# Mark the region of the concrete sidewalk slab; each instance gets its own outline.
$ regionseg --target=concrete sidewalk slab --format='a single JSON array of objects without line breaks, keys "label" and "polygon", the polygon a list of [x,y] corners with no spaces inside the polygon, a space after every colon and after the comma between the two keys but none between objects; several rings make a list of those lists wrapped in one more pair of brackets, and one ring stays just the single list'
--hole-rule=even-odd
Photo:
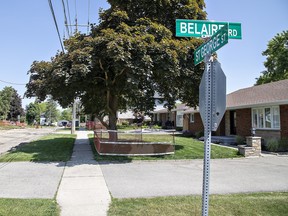
[{"label": "concrete sidewalk slab", "polygon": [[61,208],[61,215],[64,216],[96,216],[106,216],[111,199],[102,171],[99,165],[95,160],[89,142],[86,131],[77,131],[77,139],[76,139],[71,160],[67,162],[59,188],[57,195],[57,201]]},{"label": "concrete sidewalk slab", "polygon": [[[114,163],[106,163],[101,164],[101,168],[110,191],[113,197],[118,198],[131,198],[144,197],[167,196],[172,196],[202,194],[203,176],[203,160],[189,160],[185,161],[171,161],[139,162],[112,164]],[[276,157],[265,157],[234,159],[219,159],[211,160],[210,187],[210,194],[216,194],[238,193],[259,192],[288,191],[288,157]]]},{"label": "concrete sidewalk slab", "polygon": [[53,199],[56,193],[65,165],[66,164],[62,162],[58,163],[43,163],[21,162],[13,162],[9,163],[0,163],[0,198],[46,198]]}]

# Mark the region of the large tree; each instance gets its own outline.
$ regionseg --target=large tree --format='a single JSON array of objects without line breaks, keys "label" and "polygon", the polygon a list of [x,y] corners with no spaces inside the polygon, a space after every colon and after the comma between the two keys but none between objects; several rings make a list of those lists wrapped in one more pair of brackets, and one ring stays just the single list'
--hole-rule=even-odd
[{"label": "large tree", "polygon": [[284,31],[281,33],[276,35],[273,39],[269,41],[267,48],[262,54],[263,55],[268,57],[264,63],[264,66],[267,68],[257,80],[256,85],[277,81],[285,79],[288,79],[288,31]]},{"label": "large tree", "polygon": [[18,94],[16,90],[12,88],[12,90],[11,88],[12,93],[10,101],[10,109],[8,115],[8,119],[13,121],[17,121],[21,119],[19,117],[24,115],[24,111],[22,107],[22,100],[20,95]]},{"label": "large tree", "polygon": [[28,124],[32,124],[36,122],[35,121],[39,123],[40,121],[41,109],[39,103],[35,102],[33,104],[32,102],[28,105],[26,105],[26,122],[27,120]]},{"label": "large tree", "polygon": [[57,103],[58,102],[54,101],[51,97],[47,99],[45,113],[46,121],[47,121],[51,123],[53,122],[57,122],[59,120],[60,116],[60,112],[57,108]]},{"label": "large tree", "polygon": [[[110,1],[111,8],[100,13],[100,24],[93,26],[90,35],[76,34],[64,42],[67,53],[60,52],[48,62],[34,62],[29,72],[30,80],[27,86],[26,96],[36,96],[43,101],[49,93],[63,107],[71,105],[75,98],[79,98],[86,113],[95,114],[108,129],[116,129],[117,111],[129,109],[147,112],[153,110],[155,105],[154,96],[157,91],[169,105],[173,105],[178,98],[191,106],[196,106],[198,102],[198,88],[203,70],[203,64],[195,67],[193,63],[193,51],[201,42],[200,40],[175,38],[174,33],[175,18],[183,18],[206,19],[206,13],[201,9],[205,6],[203,0],[151,0],[135,2],[127,0],[121,1]],[[103,122],[103,117],[109,115],[109,124]]]},{"label": "large tree", "polygon": [[1,120],[6,120],[10,109],[10,105],[11,99],[13,92],[13,88],[11,87],[6,87],[1,91],[0,92],[0,116]]},{"label": "large tree", "polygon": [[11,87],[6,87],[1,91],[0,92],[0,118],[6,120],[6,119],[14,121],[17,121],[19,116],[24,114],[24,111],[22,107],[22,99],[14,88],[10,86]]}]

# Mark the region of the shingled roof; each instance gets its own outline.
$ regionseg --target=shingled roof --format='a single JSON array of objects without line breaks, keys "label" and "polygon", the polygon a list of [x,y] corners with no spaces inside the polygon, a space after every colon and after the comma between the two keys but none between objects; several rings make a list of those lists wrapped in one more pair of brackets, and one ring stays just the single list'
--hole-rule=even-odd
[{"label": "shingled roof", "polygon": [[278,104],[276,105],[284,104],[288,104],[288,79],[284,80],[283,80],[266,84],[251,87],[238,90],[227,95],[226,101],[226,105],[227,109],[239,108],[243,108],[256,106],[263,105],[269,105]]}]

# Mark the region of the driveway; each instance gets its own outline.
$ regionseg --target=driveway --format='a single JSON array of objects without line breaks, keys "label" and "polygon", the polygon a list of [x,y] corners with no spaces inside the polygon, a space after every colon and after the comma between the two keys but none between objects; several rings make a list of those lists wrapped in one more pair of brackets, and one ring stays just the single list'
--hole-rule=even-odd
[{"label": "driveway", "polygon": [[[113,197],[118,198],[125,198],[148,197],[202,194],[202,190],[203,160],[190,160],[188,161],[169,161],[147,162],[137,162],[117,164],[109,163],[100,165],[108,187]],[[265,157],[236,159],[221,159],[211,160],[210,185],[210,194],[243,193],[248,192],[281,191],[288,191],[288,157],[270,156]]]}]

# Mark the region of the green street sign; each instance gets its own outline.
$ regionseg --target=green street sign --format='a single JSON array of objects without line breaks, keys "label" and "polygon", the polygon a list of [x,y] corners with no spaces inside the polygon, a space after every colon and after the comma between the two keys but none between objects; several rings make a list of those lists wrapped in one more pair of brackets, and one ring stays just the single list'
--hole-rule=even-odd
[{"label": "green street sign", "polygon": [[226,23],[221,29],[214,34],[212,36],[207,42],[203,44],[194,51],[194,64],[195,66],[201,62],[207,54],[211,54],[219,49],[228,43],[228,26]]},{"label": "green street sign", "polygon": [[229,39],[242,39],[241,23],[218,22],[217,22],[206,20],[192,20],[180,19],[176,19],[176,36],[179,37],[210,37],[214,34],[226,24],[228,24],[228,35]]}]

